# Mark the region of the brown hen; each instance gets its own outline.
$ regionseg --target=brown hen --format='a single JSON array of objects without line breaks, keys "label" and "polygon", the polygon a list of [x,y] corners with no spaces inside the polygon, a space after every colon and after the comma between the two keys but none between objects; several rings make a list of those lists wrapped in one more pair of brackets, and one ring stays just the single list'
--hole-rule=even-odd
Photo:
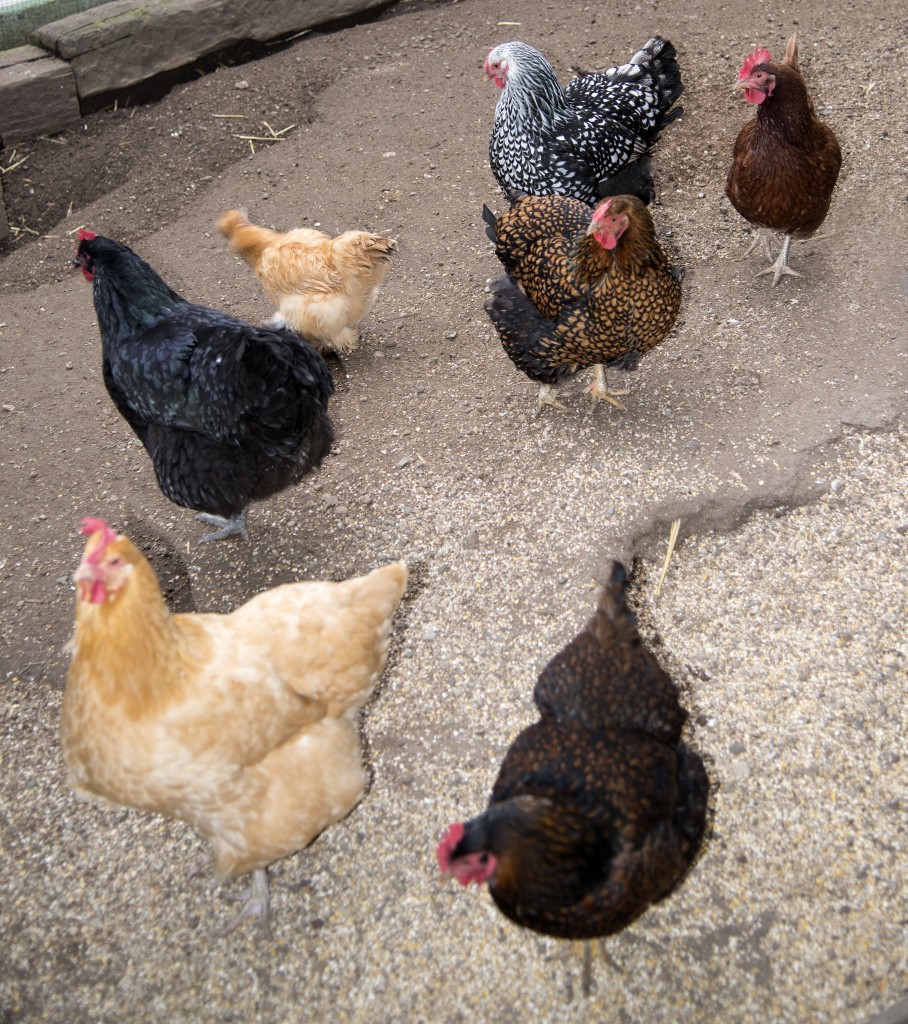
[{"label": "brown hen", "polygon": [[785,240],[778,259],[758,276],[773,273],[773,288],[783,275],[802,276],[787,265],[791,239],[808,237],[820,227],[827,214],[842,161],[839,143],[830,128],[818,119],[799,68],[797,35],[790,37],[782,64],[773,64],[768,50],[758,48],[750,54],[739,72],[736,88],[743,89],[746,101],[757,106],[756,116],[742,129],[736,140],[725,191],[736,211],[759,229],[747,255],[761,244],[771,264],[770,232],[784,232]]},{"label": "brown hen", "polygon": [[681,743],[681,730],[686,716],[671,680],[643,645],[625,598],[625,571],[617,562],[591,623],[547,665],[533,691],[541,718],[516,737],[503,762],[486,811],[472,820],[452,825],[436,850],[441,871],[463,884],[487,882],[497,907],[514,922],[545,934],[565,938],[587,938],[614,933],[672,890],[692,861],[704,831],[708,780],[702,761]]},{"label": "brown hen", "polygon": [[399,562],[342,583],[316,582],[289,583],[259,594],[229,614],[170,614],[150,564],[129,539],[114,532],[101,520],[86,519],[82,528],[89,538],[75,578],[77,586],[76,624],[61,720],[61,743],[72,786],[80,792],[141,810],[160,812],[192,823],[211,841],[214,868],[223,878],[253,872],[252,890],[240,918],[256,913],[268,921],[267,865],[307,846],[322,830],[345,816],[361,798],[367,781],[354,714],[368,699],[386,663],[391,620],[406,585],[407,571]]},{"label": "brown hen", "polygon": [[682,270],[673,267],[656,239],[654,223],[646,206],[636,196],[615,196],[604,200],[594,209],[568,196],[513,196],[511,210],[497,218],[485,207],[482,214],[507,276],[492,282],[485,308],[497,330],[505,351],[519,369],[542,384],[538,403],[561,407],[554,397],[552,385],[571,372],[593,365],[595,378],[588,391],[594,403],[601,399],[625,409],[608,386],[604,365],[634,370],[641,355],[658,345],[672,329],[680,307]]}]

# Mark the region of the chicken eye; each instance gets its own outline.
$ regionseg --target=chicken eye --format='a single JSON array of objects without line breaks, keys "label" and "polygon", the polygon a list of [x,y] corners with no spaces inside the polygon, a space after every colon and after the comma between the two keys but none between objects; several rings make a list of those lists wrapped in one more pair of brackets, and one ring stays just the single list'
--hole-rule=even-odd
[{"label": "chicken eye", "polygon": [[480,853],[478,859],[480,864],[485,865],[488,861],[488,853],[484,851]]},{"label": "chicken eye", "polygon": [[109,567],[114,568],[121,566],[123,564],[124,560],[122,556],[118,556],[111,559],[108,563]]}]

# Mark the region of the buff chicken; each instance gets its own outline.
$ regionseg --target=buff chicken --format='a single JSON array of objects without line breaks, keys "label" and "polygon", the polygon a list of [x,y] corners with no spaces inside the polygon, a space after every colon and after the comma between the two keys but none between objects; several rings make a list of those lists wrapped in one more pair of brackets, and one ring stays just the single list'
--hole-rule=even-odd
[{"label": "buff chicken", "polygon": [[75,631],[62,711],[61,743],[72,786],[81,793],[140,810],[166,814],[194,825],[211,841],[213,869],[224,879],[252,872],[252,887],[236,923],[253,914],[268,922],[268,865],[306,847],[319,833],[348,814],[364,793],[366,776],[355,716],[372,692],[386,662],[392,617],[406,587],[407,570],[398,562],[345,582],[292,582],[259,594],[229,614],[170,614],[148,561],[132,542],[98,519],[85,519],[81,530],[89,539],[74,579],[77,587]]},{"label": "buff chicken", "polygon": [[290,328],[321,352],[347,353],[355,349],[359,339],[354,327],[373,307],[397,245],[393,239],[361,230],[351,230],[334,237],[314,228],[300,228],[282,233],[251,224],[242,211],[230,209],[219,218],[218,227],[252,267],[269,299],[277,306],[277,312],[270,322],[272,326]]}]

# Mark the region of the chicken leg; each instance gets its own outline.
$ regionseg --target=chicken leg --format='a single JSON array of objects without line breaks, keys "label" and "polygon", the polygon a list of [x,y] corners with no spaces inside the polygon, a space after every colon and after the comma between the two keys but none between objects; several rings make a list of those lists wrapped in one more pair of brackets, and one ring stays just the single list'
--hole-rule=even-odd
[{"label": "chicken leg", "polygon": [[782,250],[778,258],[772,266],[760,272],[754,276],[759,277],[771,273],[774,275],[771,287],[775,287],[778,283],[782,276],[787,275],[799,277],[801,274],[793,270],[788,266],[787,259],[792,239],[792,235],[786,235]]},{"label": "chicken leg", "polygon": [[773,260],[771,242],[775,237],[774,233],[770,230],[765,228],[758,228],[755,234],[752,242],[749,248],[740,260],[743,261],[753,253],[757,248],[762,247],[764,253],[768,261],[772,264]]},{"label": "chicken leg", "polygon": [[621,411],[626,411],[626,407],[617,396],[625,396],[629,394],[629,390],[615,390],[609,389],[604,364],[594,364],[594,379],[591,385],[586,389],[586,393],[591,395],[592,402],[594,407],[598,401],[603,400],[613,405]]},{"label": "chicken leg", "polygon": [[245,540],[249,540],[246,524],[246,511],[245,509],[236,516],[229,518],[204,513],[200,513],[196,516],[198,520],[220,528],[214,532],[207,534],[200,538],[199,543],[224,539],[236,535]]},{"label": "chicken leg", "polygon": [[238,915],[224,927],[221,934],[225,935],[231,933],[246,919],[250,917],[260,917],[263,929],[267,934],[270,930],[270,911],[269,888],[266,868],[255,868],[252,873],[252,881],[250,887],[243,895],[236,897],[243,905]]},{"label": "chicken leg", "polygon": [[547,384],[541,384],[538,397],[537,412],[537,416],[540,414],[544,406],[547,405],[560,410],[564,410],[565,406],[555,397],[556,394],[554,386]]}]

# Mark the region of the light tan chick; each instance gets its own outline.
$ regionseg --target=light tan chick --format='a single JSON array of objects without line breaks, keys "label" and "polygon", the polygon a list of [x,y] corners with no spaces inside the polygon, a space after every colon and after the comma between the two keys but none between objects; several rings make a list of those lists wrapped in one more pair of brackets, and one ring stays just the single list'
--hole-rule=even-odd
[{"label": "light tan chick", "polygon": [[279,311],[268,323],[295,331],[321,352],[333,350],[340,354],[351,352],[358,343],[358,333],[352,328],[371,310],[397,244],[394,240],[365,231],[353,230],[334,237],[313,228],[301,228],[282,233],[251,224],[241,210],[229,210],[219,218],[218,227],[253,268],[264,290]]},{"label": "light tan chick", "polygon": [[74,789],[119,804],[176,817],[195,825],[212,843],[214,868],[223,878],[253,872],[253,887],[232,927],[251,914],[268,920],[267,864],[306,847],[325,828],[343,818],[361,798],[367,781],[355,716],[372,691],[386,663],[391,621],[406,586],[407,570],[400,562],[347,581],[290,583],[262,592],[230,614],[170,614],[151,566],[135,546],[100,520],[88,519],[82,526],[89,539],[75,578],[77,586],[76,624],[61,721],[61,743]]}]

